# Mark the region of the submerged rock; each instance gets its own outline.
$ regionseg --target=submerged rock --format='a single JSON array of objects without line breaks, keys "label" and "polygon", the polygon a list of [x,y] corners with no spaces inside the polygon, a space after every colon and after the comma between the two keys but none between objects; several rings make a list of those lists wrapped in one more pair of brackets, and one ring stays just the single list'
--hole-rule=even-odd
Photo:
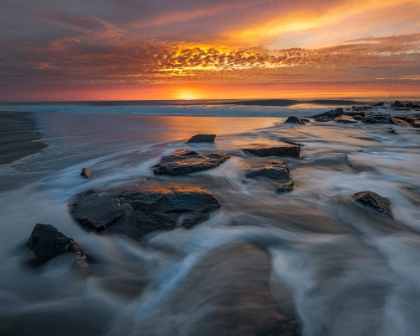
[{"label": "submerged rock", "polygon": [[174,176],[179,175],[184,175],[217,167],[230,158],[230,155],[225,153],[212,153],[204,155],[192,150],[179,150],[168,156],[162,157],[160,162],[152,167],[154,174],[159,175],[170,175]]},{"label": "submerged rock", "polygon": [[214,134],[197,134],[190,138],[187,143],[198,143],[207,142],[212,143],[215,141],[216,135]]},{"label": "submerged rock", "polygon": [[251,170],[250,172],[246,174],[246,177],[251,178],[267,178],[275,180],[276,192],[293,191],[294,182],[290,176],[290,172],[286,164],[283,160],[275,159],[269,161],[262,167]]},{"label": "submerged rock", "polygon": [[372,208],[377,211],[383,214],[384,214],[390,218],[393,219],[393,215],[390,206],[391,204],[389,200],[385,197],[383,197],[378,194],[374,192],[368,191],[364,191],[354,194],[353,196],[356,201],[361,203],[367,206]]},{"label": "submerged rock", "polygon": [[87,168],[83,168],[80,175],[86,178],[90,178],[92,174],[92,172]]},{"label": "submerged rock", "polygon": [[[142,336],[161,336],[165,335],[180,336],[189,335],[212,336],[300,336],[300,330],[291,293],[287,287],[276,279],[274,280],[270,257],[264,250],[249,243],[243,242],[236,242],[225,246],[214,248],[196,261],[182,281],[171,294],[171,300],[167,300],[165,304],[155,305],[153,313],[143,318],[138,318],[137,329]],[[110,330],[116,334],[126,335],[131,331],[128,327],[121,330],[121,324],[116,324],[115,328]],[[166,317],[176,317],[176,324],[172,318]]]},{"label": "submerged rock", "polygon": [[35,258],[29,262],[34,265],[44,263],[62,254],[70,252],[75,254],[78,266],[84,275],[87,275],[89,271],[89,267],[84,252],[74,240],[61,233],[57,228],[52,225],[38,223],[36,224],[26,245],[28,247],[34,252]]},{"label": "submerged rock", "polygon": [[388,114],[369,114],[371,115],[367,115],[363,120],[363,123],[380,124],[384,124],[389,123],[390,115]]},{"label": "submerged rock", "polygon": [[107,231],[111,233],[123,234],[133,239],[138,240],[148,233],[159,230],[171,230],[180,225],[189,228],[209,218],[209,213],[219,208],[220,204],[209,190],[196,185],[181,183],[170,183],[159,181],[150,181],[131,187],[122,187],[110,189],[102,189],[90,190],[78,194],[70,205],[70,212],[74,219],[87,231]]},{"label": "submerged rock", "polygon": [[372,106],[376,107],[381,106],[385,105],[384,104],[384,102],[380,102],[372,104]]},{"label": "submerged rock", "polygon": [[244,148],[243,151],[247,152],[254,155],[262,157],[273,156],[283,157],[284,156],[299,157],[300,155],[300,146],[288,145],[283,145],[285,146],[265,147],[256,146],[249,148]]},{"label": "submerged rock", "polygon": [[357,120],[352,117],[353,116],[342,115],[335,118],[334,119],[335,122],[342,123],[357,123]]},{"label": "submerged rock", "polygon": [[289,116],[285,122],[286,123],[292,123],[297,124],[306,125],[305,119],[294,116],[290,116],[290,118]]},{"label": "submerged rock", "polygon": [[404,120],[397,118],[392,117],[391,119],[390,117],[390,123],[394,124],[401,127],[411,127],[412,125],[408,122]]}]

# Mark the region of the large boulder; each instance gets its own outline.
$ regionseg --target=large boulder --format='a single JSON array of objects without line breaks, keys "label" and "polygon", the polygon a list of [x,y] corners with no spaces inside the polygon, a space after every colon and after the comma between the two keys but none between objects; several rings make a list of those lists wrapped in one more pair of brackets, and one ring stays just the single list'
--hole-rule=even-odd
[{"label": "large boulder", "polygon": [[290,176],[290,172],[288,168],[286,163],[282,160],[278,159],[268,161],[264,166],[252,170],[245,175],[249,178],[267,178],[275,181],[276,192],[293,191],[294,182]]},{"label": "large boulder", "polygon": [[257,145],[252,147],[242,149],[244,151],[251,154],[262,157],[275,156],[281,157],[285,156],[298,157],[300,156],[300,151],[301,147],[300,146],[288,145],[284,144],[286,145],[270,147],[260,146]]},{"label": "large boulder", "polygon": [[105,231],[112,233],[123,234],[137,240],[150,232],[162,230],[171,230],[181,225],[187,229],[209,218],[209,213],[219,208],[220,204],[209,190],[196,185],[181,183],[172,183],[152,180],[143,184],[139,184],[134,186],[91,190],[78,194],[70,205],[70,212],[74,219],[87,231],[94,231],[98,232]]},{"label": "large boulder", "polygon": [[179,175],[184,175],[217,167],[230,158],[230,155],[225,153],[212,153],[204,155],[192,150],[179,150],[168,156],[162,157],[160,162],[152,167],[154,174],[159,175],[170,175],[174,176]]},{"label": "large boulder", "polygon": [[73,239],[66,236],[55,227],[52,225],[38,223],[36,224],[26,245],[28,247],[34,252],[35,258],[29,261],[31,264],[35,265],[44,263],[64,253],[74,253],[77,265],[85,276],[88,274],[89,268],[84,252],[80,247]]},{"label": "large boulder", "polygon": [[374,192],[368,191],[363,191],[357,193],[353,195],[355,201],[359,202],[383,214],[384,214],[393,220],[393,216],[392,211],[390,207],[391,204],[389,200],[385,197],[381,196],[378,194]]},{"label": "large boulder", "polygon": [[200,143],[205,142],[212,143],[215,141],[216,135],[214,134],[197,134],[190,138],[187,143]]},{"label": "large boulder", "polygon": [[285,122],[286,123],[292,123],[297,124],[306,125],[305,119],[294,116],[290,116],[290,118],[289,116]]}]

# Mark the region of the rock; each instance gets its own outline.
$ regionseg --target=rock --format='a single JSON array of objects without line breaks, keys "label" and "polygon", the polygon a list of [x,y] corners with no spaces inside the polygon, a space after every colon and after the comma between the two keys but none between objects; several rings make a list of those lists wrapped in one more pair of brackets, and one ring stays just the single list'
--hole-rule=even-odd
[{"label": "rock", "polygon": [[367,115],[363,120],[363,123],[380,124],[385,124],[389,123],[390,115],[386,114],[369,114],[371,115]]},{"label": "rock", "polygon": [[86,178],[90,178],[92,174],[92,172],[87,168],[83,168],[80,175]]},{"label": "rock", "polygon": [[289,116],[285,122],[286,123],[292,123],[297,124],[306,125],[306,121],[305,123],[304,119],[294,116],[290,116],[290,118]]},{"label": "rock", "polygon": [[168,156],[162,157],[160,162],[152,167],[154,174],[159,175],[170,175],[174,176],[179,175],[183,175],[205,170],[217,167],[230,158],[230,155],[225,153],[212,153],[205,155],[199,154],[198,152],[191,150],[179,150]]},{"label": "rock", "polygon": [[294,182],[290,176],[290,172],[286,164],[283,160],[275,159],[269,161],[262,167],[251,170],[250,172],[246,174],[246,177],[251,178],[268,178],[276,181],[275,185],[277,192],[291,191],[293,190]]},{"label": "rock", "polygon": [[385,105],[384,104],[383,102],[382,102],[377,102],[379,103],[375,103],[370,106],[376,107]]},{"label": "rock", "polygon": [[400,101],[396,100],[392,105],[392,106],[397,108],[400,107],[404,107],[404,103],[403,105]]},{"label": "rock", "polygon": [[407,126],[411,127],[412,125],[408,122],[404,120],[397,118],[392,117],[388,120],[390,120],[390,123],[394,124],[401,127],[409,127]]},{"label": "rock", "polygon": [[209,212],[219,209],[220,205],[211,192],[206,189],[196,185],[180,183],[174,183],[150,180],[135,186],[90,190],[77,194],[70,206],[70,212],[74,219],[87,231],[107,231],[111,233],[123,234],[133,239],[138,240],[148,233],[159,230],[172,230],[179,225],[183,225],[187,229],[209,218]]},{"label": "rock", "polygon": [[354,199],[358,202],[362,203],[367,206],[372,208],[377,211],[383,214],[384,214],[390,218],[393,219],[393,215],[390,206],[390,202],[387,198],[383,197],[378,194],[374,192],[368,191],[362,191],[364,192],[359,192],[353,195]]},{"label": "rock", "polygon": [[394,129],[390,128],[388,132],[388,133],[393,134],[398,134]]},{"label": "rock", "polygon": [[77,263],[84,276],[89,273],[89,267],[84,252],[80,247],[73,239],[69,238],[60,232],[57,228],[52,225],[38,223],[36,224],[26,245],[28,247],[35,253],[35,258],[29,262],[34,265],[35,265],[44,263],[59,255],[70,252],[75,254]]},{"label": "rock", "polygon": [[[298,320],[291,293],[285,284],[273,279],[270,256],[264,250],[249,243],[243,242],[238,242],[229,245],[216,248],[205,254],[196,263],[183,280],[183,284],[171,293],[171,299],[163,304],[154,306],[154,313],[141,320],[137,325],[145,336],[159,335],[242,336],[296,336],[301,335]],[[162,316],[176,317],[176,323],[170,318],[162,318]],[[121,327],[115,328],[116,335],[121,331]],[[272,293],[272,285],[275,285],[275,294]]]},{"label": "rock", "polygon": [[420,120],[418,119],[414,120],[412,122],[413,127],[416,128],[420,128]]},{"label": "rock", "polygon": [[299,157],[300,155],[300,146],[288,145],[283,145],[285,146],[268,147],[264,147],[256,146],[251,148],[247,148],[241,149],[244,151],[254,155],[262,157],[273,156],[283,157],[284,156]]},{"label": "rock", "polygon": [[418,104],[414,104],[410,102],[410,103],[405,104],[405,107],[411,109],[415,109],[420,108],[420,105]]},{"label": "rock", "polygon": [[190,138],[187,143],[200,143],[205,142],[212,143],[215,141],[216,135],[214,134],[197,134]]},{"label": "rock", "polygon": [[342,115],[335,118],[334,119],[335,122],[342,123],[357,123],[357,120],[352,117],[353,116]]},{"label": "rock", "polygon": [[316,121],[330,121],[337,117],[338,117],[344,114],[344,110],[341,108],[336,108],[338,109],[328,111],[323,113],[312,116],[313,119],[314,117]]}]

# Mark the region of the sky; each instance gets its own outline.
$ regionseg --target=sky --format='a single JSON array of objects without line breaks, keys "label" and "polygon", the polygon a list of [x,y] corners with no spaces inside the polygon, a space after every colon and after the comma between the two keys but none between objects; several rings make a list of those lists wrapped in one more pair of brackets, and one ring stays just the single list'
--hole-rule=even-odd
[{"label": "sky", "polygon": [[222,99],[346,97],[420,97],[420,1],[374,0],[170,0],[0,0],[0,101],[37,101],[171,99]]}]

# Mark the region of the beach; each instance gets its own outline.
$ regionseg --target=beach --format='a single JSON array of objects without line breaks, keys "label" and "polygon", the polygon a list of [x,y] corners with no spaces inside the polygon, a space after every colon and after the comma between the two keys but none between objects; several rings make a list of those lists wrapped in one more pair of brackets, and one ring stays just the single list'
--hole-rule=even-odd
[{"label": "beach", "polygon": [[6,112],[0,112],[0,132],[1,136],[0,149],[0,164],[5,164],[10,163],[16,160],[29,155],[35,154],[47,146],[41,140],[40,142],[41,134],[37,132],[35,122],[30,114],[26,113]]},{"label": "beach", "polygon": [[[386,123],[316,121],[312,118],[304,124],[284,123],[290,115],[305,118],[340,106],[269,106],[212,105],[188,107],[146,107],[138,106],[103,108],[87,105],[19,107],[12,112],[0,112],[2,132],[1,177],[0,252],[2,256],[0,287],[0,334],[9,335],[235,335],[415,335],[420,326],[418,302],[420,269],[416,266],[420,253],[419,235],[420,230],[419,129]],[[64,253],[40,265],[29,264],[35,253],[26,245],[36,223],[50,224],[75,241],[83,251],[90,272],[81,276],[72,253]],[[190,156],[196,161],[224,157],[210,168],[179,174],[159,175],[158,164],[175,153]],[[286,166],[294,187],[287,189],[276,179],[253,176],[280,159]],[[371,191],[387,199],[390,205],[383,212],[355,201],[355,193]],[[133,232],[125,225],[139,216],[156,219],[157,224],[169,223],[166,229]],[[251,149],[279,147],[299,147],[299,156],[257,156]],[[376,114],[407,115],[416,111],[399,111],[387,105],[369,109]],[[186,143],[190,137],[201,133],[216,134],[215,143]],[[204,202],[197,199],[182,203],[192,189],[193,197],[204,194]],[[80,175],[82,168],[88,168],[93,173],[88,179]],[[174,195],[181,193],[176,202],[156,195]],[[89,207],[97,198],[103,200],[92,213]],[[115,219],[101,219],[104,210]],[[188,210],[174,206],[178,202]]]}]

